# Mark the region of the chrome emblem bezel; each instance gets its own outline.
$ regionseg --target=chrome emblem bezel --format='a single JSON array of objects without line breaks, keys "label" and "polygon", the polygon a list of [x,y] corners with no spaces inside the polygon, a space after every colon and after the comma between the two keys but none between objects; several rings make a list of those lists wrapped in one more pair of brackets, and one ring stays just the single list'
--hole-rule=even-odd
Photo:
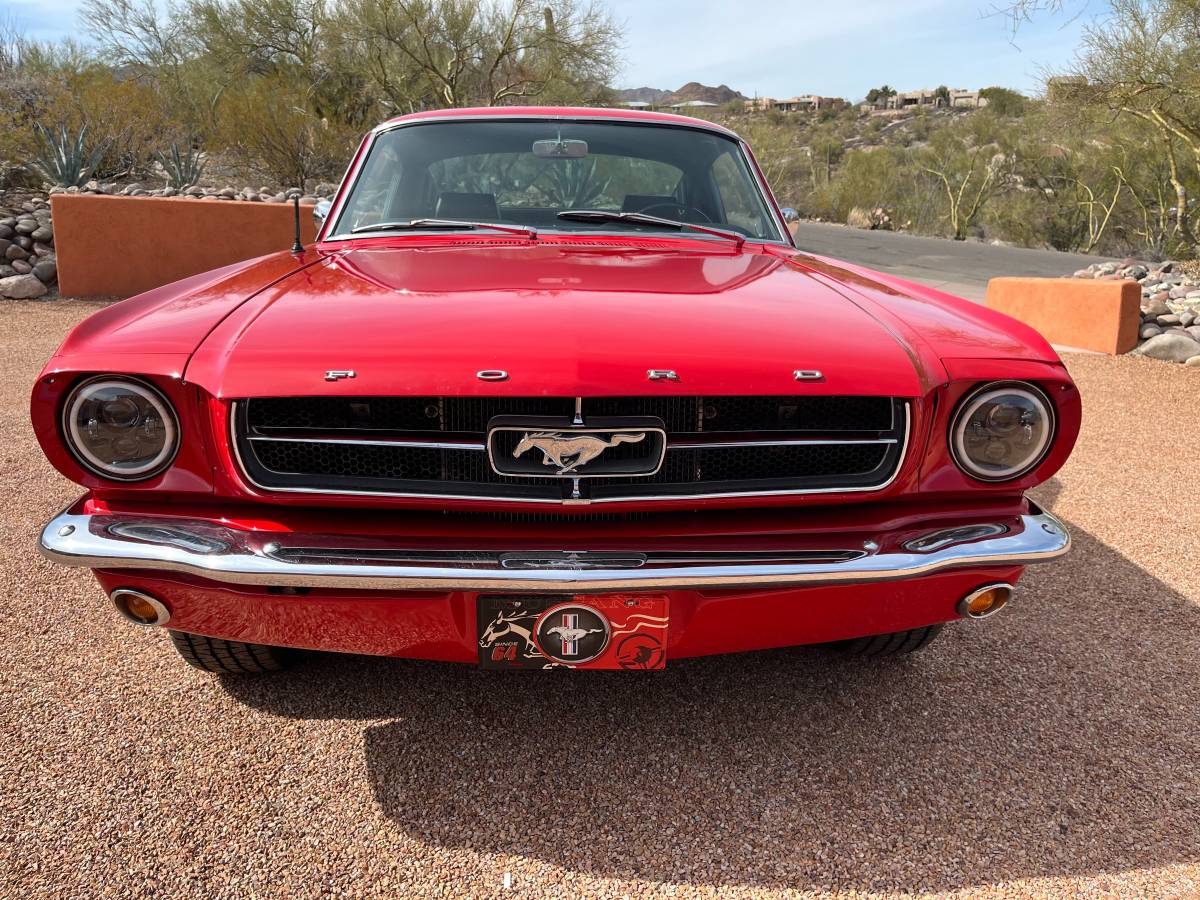
[{"label": "chrome emblem bezel", "polygon": [[[575,425],[566,420],[529,419],[500,417],[489,423],[487,438],[487,453],[490,467],[496,474],[507,477],[545,477],[567,479],[584,479],[653,476],[661,470],[667,450],[667,433],[661,420],[645,419],[590,425]],[[572,461],[575,457],[564,454],[555,462],[545,445],[553,441],[566,442],[578,441],[582,446],[588,437],[600,443],[618,435],[637,436],[636,440],[619,443],[640,443],[644,441],[652,448],[642,465],[629,466],[620,470],[596,471],[598,463],[602,463],[605,451],[618,443],[612,443],[600,448],[594,456],[582,462]],[[528,469],[528,462],[521,463],[510,461],[513,454],[497,447],[497,436],[507,432],[519,432],[530,439],[530,446],[517,455],[518,460],[541,450],[542,458],[537,470]]]}]

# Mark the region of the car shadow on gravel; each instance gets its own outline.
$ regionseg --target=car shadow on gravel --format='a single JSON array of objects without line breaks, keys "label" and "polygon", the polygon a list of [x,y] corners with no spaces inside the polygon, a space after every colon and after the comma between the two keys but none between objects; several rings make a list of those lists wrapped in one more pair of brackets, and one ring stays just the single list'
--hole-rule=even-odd
[{"label": "car shadow on gravel", "polygon": [[225,680],[226,689],[244,703],[292,718],[381,720],[364,728],[366,766],[379,807],[397,828],[428,844],[529,857],[595,876],[704,884],[850,889],[955,889],[1035,877],[1111,873],[1200,860],[1199,763],[1200,609],[1081,529],[1073,527],[1074,553],[1062,563],[1031,569],[1011,609],[987,623],[956,624],[921,655],[898,661],[845,661],[817,648],[678,661],[661,673],[494,674],[454,665],[321,655],[301,671],[264,681]]}]

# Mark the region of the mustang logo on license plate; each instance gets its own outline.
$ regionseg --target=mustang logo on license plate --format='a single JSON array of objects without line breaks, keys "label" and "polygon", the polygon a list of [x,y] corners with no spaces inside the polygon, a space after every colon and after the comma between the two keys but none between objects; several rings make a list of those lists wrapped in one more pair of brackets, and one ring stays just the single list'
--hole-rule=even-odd
[{"label": "mustang logo on license plate", "polygon": [[666,596],[603,595],[599,596],[541,597],[480,596],[477,605],[480,665],[486,668],[521,669],[565,667],[603,669],[658,669],[664,667],[668,617]]}]

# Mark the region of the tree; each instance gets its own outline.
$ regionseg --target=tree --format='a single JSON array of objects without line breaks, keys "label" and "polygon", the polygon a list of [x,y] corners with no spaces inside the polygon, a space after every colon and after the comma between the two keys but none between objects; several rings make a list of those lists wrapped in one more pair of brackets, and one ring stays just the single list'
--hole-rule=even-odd
[{"label": "tree", "polygon": [[1170,171],[1169,179],[1176,194],[1176,230],[1181,240],[1194,248],[1198,241],[1189,214],[1189,193],[1176,146],[1181,146],[1191,157],[1191,167],[1200,167],[1200,5],[1192,0],[1111,0],[1112,17],[1087,27],[1076,71],[1089,80],[1089,103],[1103,106],[1115,114],[1137,118],[1157,131]]},{"label": "tree", "polygon": [[940,101],[940,105],[949,107],[951,102],[950,91],[948,87],[944,85],[940,85],[935,89],[934,94],[935,100]]},{"label": "tree", "polygon": [[322,67],[321,58],[330,17],[327,0],[190,0],[187,7],[191,31],[203,49],[222,69],[240,76],[252,74],[273,74],[288,68],[295,68],[301,76],[312,82],[319,79]]},{"label": "tree", "polygon": [[355,133],[335,121],[321,118],[306,107],[307,93],[304,87],[278,76],[267,76],[230,88],[223,101],[222,127],[214,137],[217,145],[228,151],[248,174],[267,176],[279,184],[304,190],[311,180],[331,177],[342,168],[353,152]]},{"label": "tree", "polygon": [[[1077,103],[1142,122],[1156,134],[1166,168],[1166,176],[1175,195],[1173,214],[1175,236],[1184,249],[1194,252],[1199,243],[1190,213],[1191,193],[1189,186],[1200,166],[1200,4],[1194,0],[1109,0],[1107,13],[1085,27],[1082,48],[1068,74],[1075,77],[1079,85],[1058,100]],[[1017,0],[1007,9],[1016,26],[1038,12],[1062,10],[1066,0]]]},{"label": "tree", "polygon": [[951,235],[956,240],[964,240],[970,228],[976,223],[989,200],[1009,185],[1011,180],[1013,157],[1002,148],[988,127],[995,124],[990,122],[984,127],[975,127],[975,122],[963,126],[952,126],[935,132],[925,146],[915,151],[913,157],[916,168],[934,181],[945,202],[945,216]]},{"label": "tree", "polygon": [[1027,100],[1023,95],[1016,91],[1002,87],[994,86],[979,90],[980,98],[987,101],[988,106],[996,115],[1018,117],[1025,113]]},{"label": "tree", "polygon": [[599,5],[579,0],[502,0],[487,4],[463,0],[351,0],[349,19],[378,89],[396,106],[420,104],[441,106],[498,105],[524,99],[551,96],[590,99],[602,94],[615,69],[619,32],[609,15]]},{"label": "tree", "polygon": [[881,102],[885,102],[891,97],[896,95],[896,91],[886,84],[878,88],[874,88],[869,91],[866,96],[867,102],[871,104],[877,104]]},{"label": "tree", "polygon": [[194,130],[201,131],[211,127],[213,106],[231,76],[205,58],[186,9],[173,6],[161,12],[155,0],[84,0],[79,15],[85,30],[95,41],[98,59],[124,78],[134,78],[151,87],[161,97],[161,106],[171,109]]}]

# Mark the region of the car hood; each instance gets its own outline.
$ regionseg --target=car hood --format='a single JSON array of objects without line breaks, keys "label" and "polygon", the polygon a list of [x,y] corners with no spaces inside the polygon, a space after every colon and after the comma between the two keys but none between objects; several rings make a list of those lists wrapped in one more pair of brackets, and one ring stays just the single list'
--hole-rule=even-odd
[{"label": "car hood", "polygon": [[[421,246],[376,245],[338,252],[257,294],[214,330],[193,358],[186,377],[220,397],[320,395],[461,395],[787,394],[798,391],[795,370],[820,370],[824,380],[804,384],[804,393],[919,395],[945,372],[931,370],[897,333],[818,275],[777,256],[729,247],[660,248],[497,240]],[[649,381],[651,369],[674,370],[679,381]],[[506,381],[483,381],[476,374],[484,370],[503,370]],[[326,381],[328,370],[353,371],[353,378]]]}]

